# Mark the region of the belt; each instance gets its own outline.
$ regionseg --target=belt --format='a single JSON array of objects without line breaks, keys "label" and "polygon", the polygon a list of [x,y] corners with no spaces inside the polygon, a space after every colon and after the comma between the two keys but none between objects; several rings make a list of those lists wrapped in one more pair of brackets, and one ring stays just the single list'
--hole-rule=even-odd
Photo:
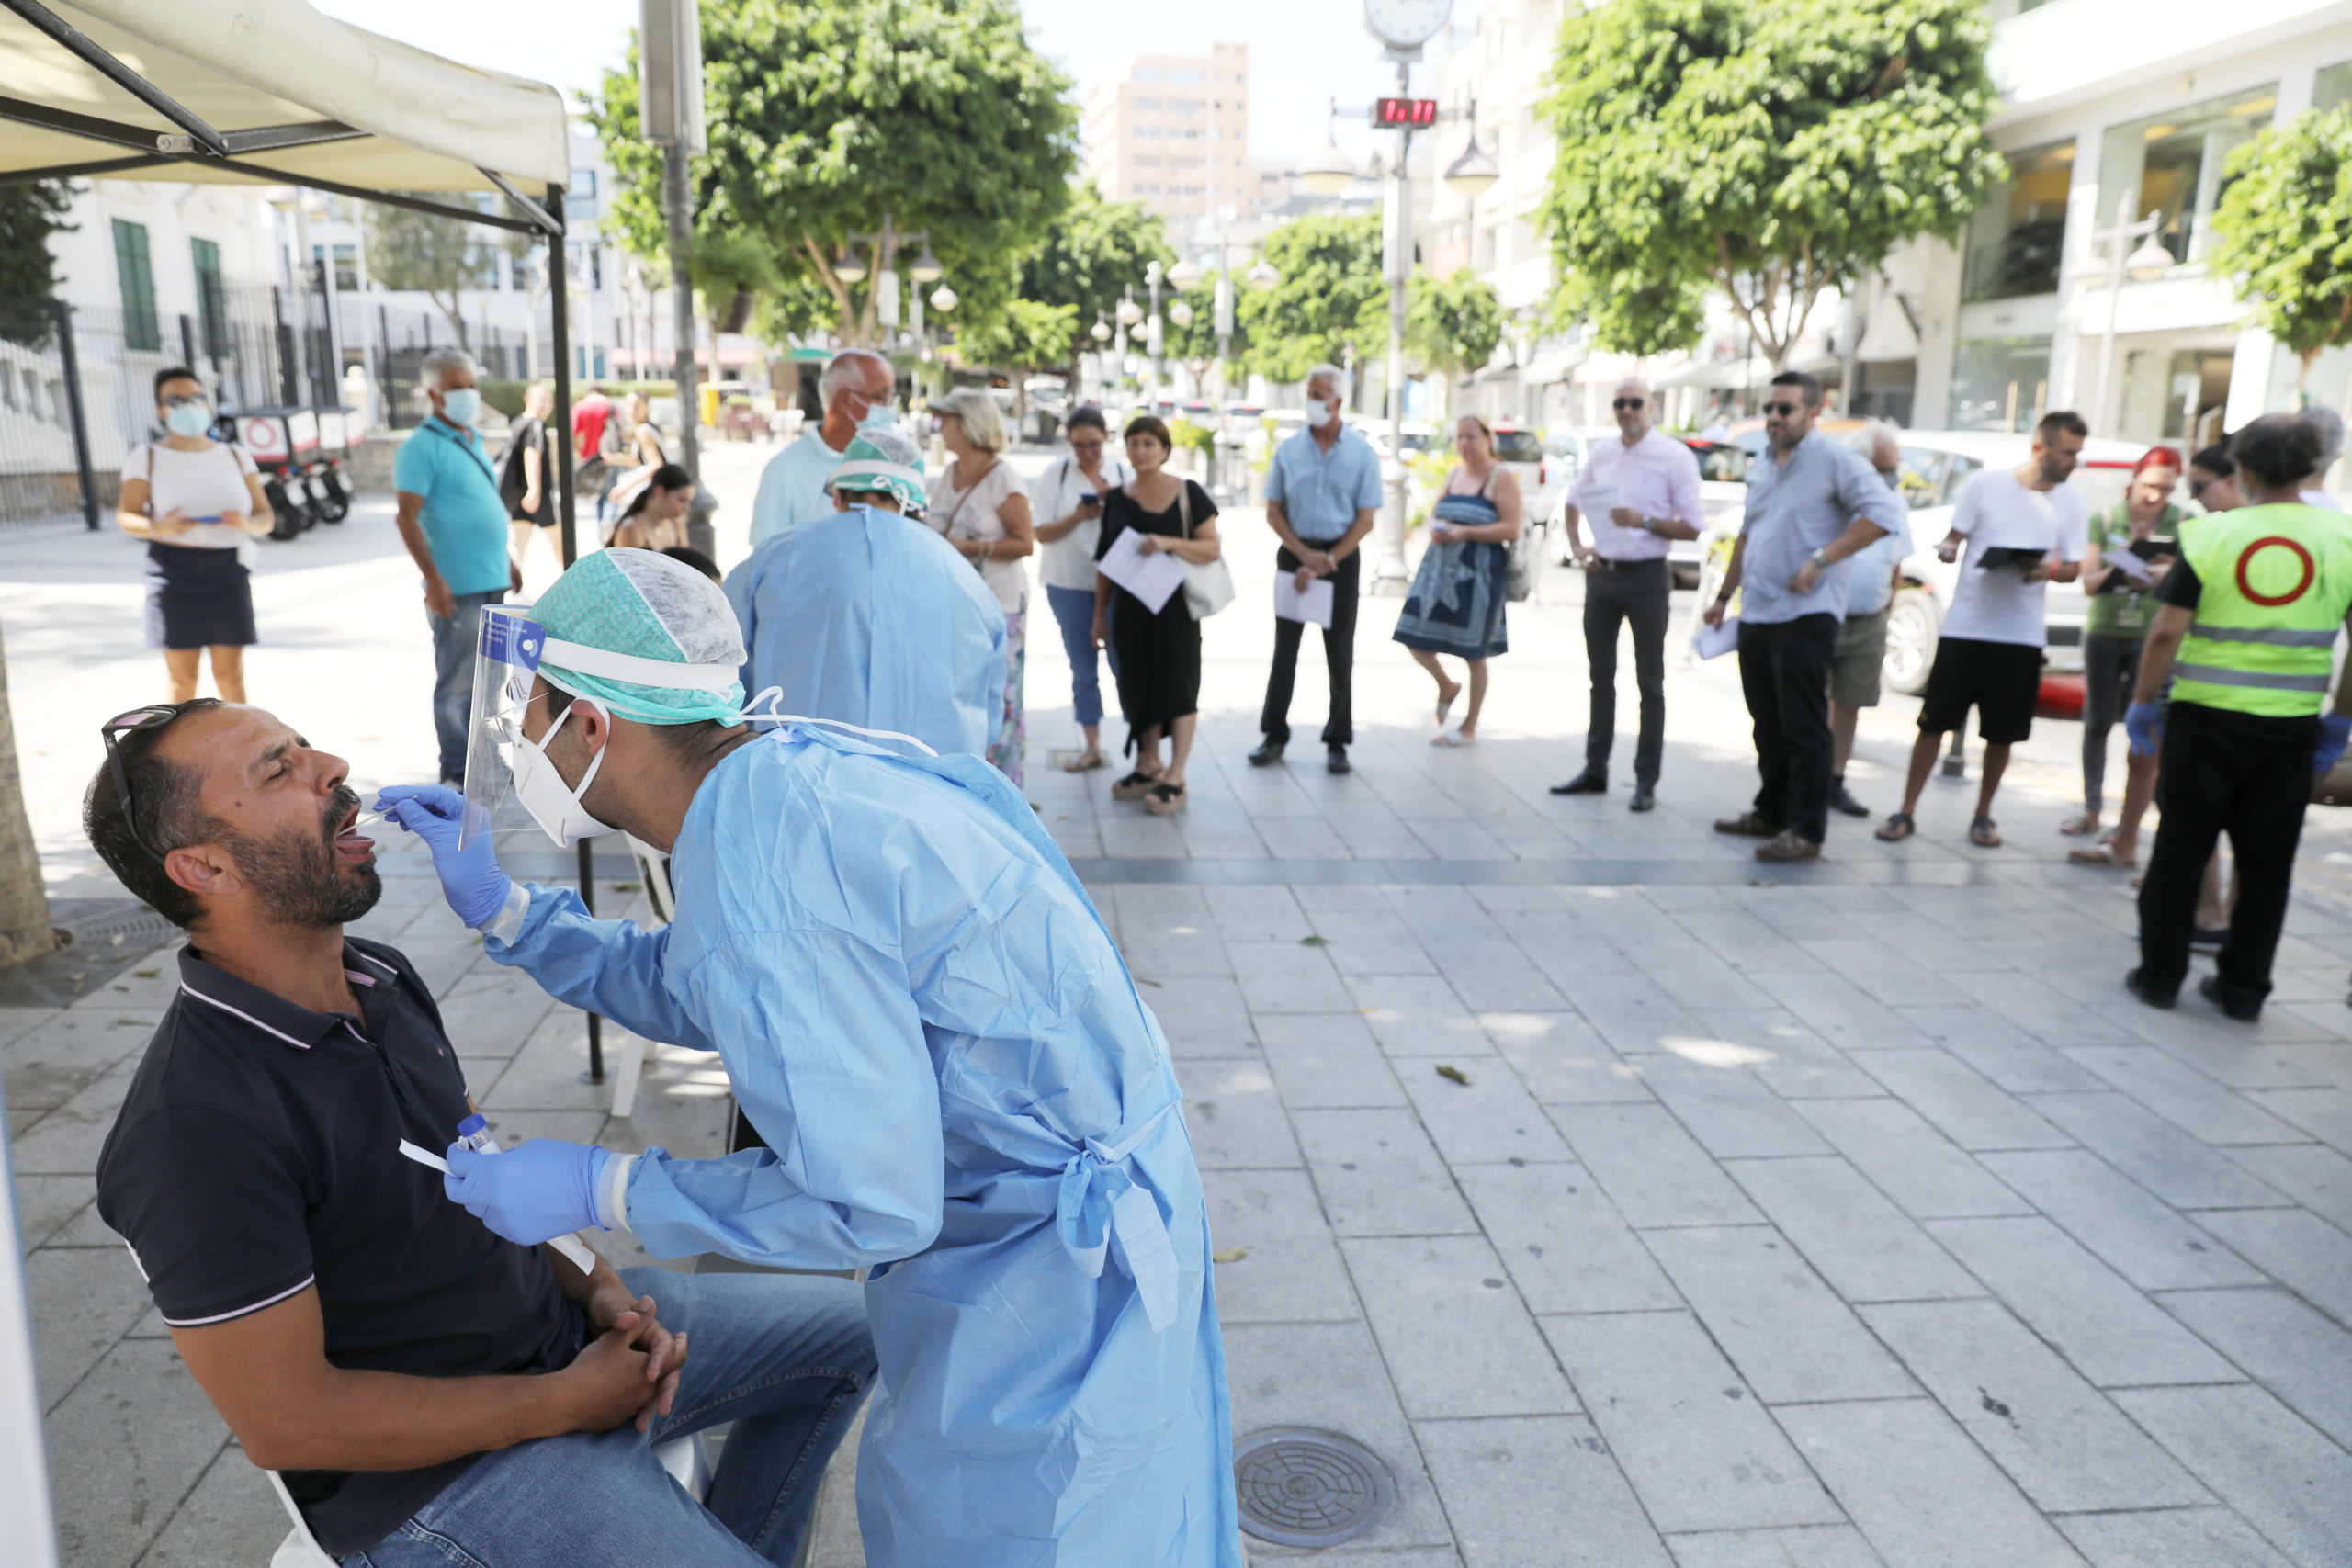
[{"label": "belt", "polygon": [[1644,567],[1664,565],[1667,559],[1664,556],[1647,557],[1623,559],[1602,557],[1596,555],[1593,558],[1593,564],[1600,568],[1611,570],[1628,570]]},{"label": "belt", "polygon": [[1172,1245],[1154,1195],[1129,1174],[1128,1158],[1177,1107],[1173,1098],[1144,1120],[1100,1139],[1092,1138],[1064,1167],[1057,1208],[1057,1229],[1065,1248],[1086,1277],[1100,1278],[1107,1258],[1114,1258],[1135,1283],[1153,1331],[1164,1330],[1175,1318],[1179,1273]]}]

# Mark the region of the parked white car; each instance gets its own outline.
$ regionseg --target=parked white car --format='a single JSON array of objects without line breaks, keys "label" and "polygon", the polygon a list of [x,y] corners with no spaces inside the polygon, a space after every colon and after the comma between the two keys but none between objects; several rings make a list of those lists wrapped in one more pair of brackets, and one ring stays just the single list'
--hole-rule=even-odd
[{"label": "parked white car", "polygon": [[[1909,505],[1913,553],[1902,562],[1903,580],[1889,618],[1883,682],[1894,690],[1912,694],[1924,691],[1943,620],[1962,567],[1938,559],[1934,549],[1949,531],[1959,490],[1967,479],[1986,467],[2017,467],[2030,455],[2031,436],[2008,433],[1901,432],[1902,491]],[[2094,438],[2087,442],[2071,482],[2093,516],[2121,501],[2132,466],[2147,448],[2120,440]],[[2079,583],[2052,583],[2045,590],[2046,637],[2045,669],[2060,671],[2080,671],[2086,601]]]}]

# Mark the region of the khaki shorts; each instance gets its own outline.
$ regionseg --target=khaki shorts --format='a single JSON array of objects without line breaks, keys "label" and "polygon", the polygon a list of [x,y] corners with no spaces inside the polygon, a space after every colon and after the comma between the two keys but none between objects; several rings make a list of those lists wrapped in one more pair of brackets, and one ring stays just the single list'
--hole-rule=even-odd
[{"label": "khaki shorts", "polygon": [[1828,683],[1831,702],[1856,709],[1876,705],[1880,699],[1884,644],[1893,601],[1873,615],[1846,619],[1841,625],[1833,655]]}]

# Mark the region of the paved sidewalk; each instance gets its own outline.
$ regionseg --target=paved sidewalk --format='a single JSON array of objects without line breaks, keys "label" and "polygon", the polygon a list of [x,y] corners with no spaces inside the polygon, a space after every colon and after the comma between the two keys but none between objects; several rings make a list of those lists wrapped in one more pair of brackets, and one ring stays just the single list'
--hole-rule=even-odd
[{"label": "paved sidewalk", "polygon": [[[1483,741],[1464,752],[1430,749],[1430,685],[1386,637],[1396,602],[1368,601],[1361,630],[1355,774],[1320,770],[1320,666],[1303,670],[1289,765],[1249,769],[1271,626],[1241,607],[1210,624],[1203,734],[1185,815],[1159,820],[1107,800],[1108,774],[1062,775],[1047,758],[1074,740],[1056,639],[1032,639],[1029,794],[1095,891],[1177,1054],[1216,1221],[1236,1431],[1319,1426],[1367,1444],[1396,1475],[1396,1506],[1371,1534],[1316,1560],[1350,1568],[2203,1567],[2352,1563],[2352,909],[2338,896],[2351,833],[2315,812],[2274,1002],[2256,1030],[2227,1023],[2193,998],[2160,1015],[2122,997],[2134,917],[2125,879],[2066,868],[2054,824],[2072,805],[2078,728],[2046,723],[2019,752],[1998,809],[2009,849],[1969,849],[1962,792],[1936,784],[1913,842],[1890,848],[1839,818],[1823,865],[1767,871],[1706,827],[1753,790],[1745,718],[1729,663],[1669,671],[1670,737],[1659,812],[1633,818],[1616,794],[1563,802],[1544,792],[1581,762],[1583,664],[1573,574],[1553,574],[1542,603],[1515,608]],[[158,1334],[130,1261],[86,1209],[89,1162],[169,981],[159,960],[56,1015],[0,1021],[69,1561],[78,1564],[262,1563],[283,1529],[269,1497]],[[577,1079],[582,1027],[458,932],[414,852],[395,850],[373,931],[394,932],[447,996],[469,1071],[501,1130],[715,1150],[723,1084],[704,1058],[661,1051],[633,1123]],[[1866,719],[1855,791],[1888,809],[1917,703],[1895,699]],[[843,1452],[818,1521],[822,1568],[859,1563]],[[1227,519],[1243,606],[1263,604],[1271,552],[1254,518]],[[415,674],[390,658],[365,690],[387,715],[423,707]],[[410,593],[398,569],[355,559],[353,582]],[[14,659],[24,599],[0,590]]]}]

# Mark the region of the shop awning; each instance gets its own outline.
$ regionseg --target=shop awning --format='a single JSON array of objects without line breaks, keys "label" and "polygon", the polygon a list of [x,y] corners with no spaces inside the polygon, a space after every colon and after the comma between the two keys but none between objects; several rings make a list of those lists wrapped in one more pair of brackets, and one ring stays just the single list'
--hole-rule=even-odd
[{"label": "shop awning", "polygon": [[[535,206],[571,177],[565,103],[554,87],[458,63],[322,16],[298,0],[0,0],[0,181],[54,175],[216,182],[293,183],[379,199],[391,192],[500,192]],[[527,214],[489,220],[508,226],[549,227]]]}]

